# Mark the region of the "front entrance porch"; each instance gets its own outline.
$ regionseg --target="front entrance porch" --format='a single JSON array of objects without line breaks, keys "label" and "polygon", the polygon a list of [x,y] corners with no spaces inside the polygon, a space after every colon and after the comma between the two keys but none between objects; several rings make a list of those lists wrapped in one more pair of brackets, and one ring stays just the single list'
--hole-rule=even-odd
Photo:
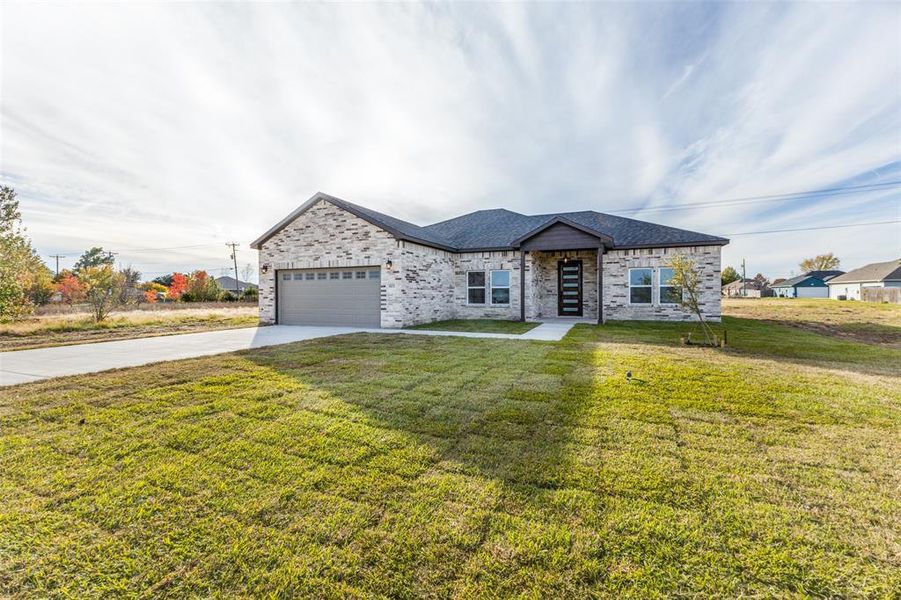
[{"label": "front entrance porch", "polygon": [[524,294],[524,309],[522,317],[526,320],[580,320],[594,322],[599,322],[599,297],[600,299],[598,249],[582,250],[532,251],[525,252],[522,257],[525,263]]}]

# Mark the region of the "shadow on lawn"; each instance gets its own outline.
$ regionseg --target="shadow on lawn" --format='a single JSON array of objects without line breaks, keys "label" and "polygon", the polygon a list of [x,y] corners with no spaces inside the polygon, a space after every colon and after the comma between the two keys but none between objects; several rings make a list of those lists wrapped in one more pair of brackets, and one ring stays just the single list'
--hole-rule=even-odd
[{"label": "shadow on lawn", "polygon": [[[728,427],[733,415],[781,420],[794,428],[801,418],[832,423],[891,418],[880,413],[873,417],[855,405],[836,406],[808,391],[801,403],[790,382],[769,381],[764,367],[751,377],[758,389],[749,394],[739,364],[705,366],[661,353],[626,382],[625,367],[641,362],[643,353],[606,349],[599,343],[633,329],[628,342],[677,346],[680,326],[662,328],[626,323],[612,327],[580,326],[561,343],[363,334],[254,350],[240,355],[269,373],[276,386],[288,390],[280,402],[290,410],[279,430],[275,449],[288,448],[313,464],[315,491],[374,506],[378,518],[358,526],[337,515],[332,525],[342,532],[349,551],[361,560],[352,583],[371,593],[401,596],[429,590],[435,596],[467,596],[467,585],[503,596],[538,588],[547,596],[576,596],[588,589],[609,589],[613,595],[633,586],[654,585],[655,574],[674,564],[687,565],[703,551],[711,552],[704,529],[708,519],[721,522],[712,528],[737,526],[719,505],[707,505],[743,483],[727,477],[715,483],[688,469],[682,427],[691,413],[708,415],[693,424],[694,433]],[[717,568],[729,570],[728,582],[742,580],[742,567],[727,551]],[[617,580],[637,550],[646,569]],[[725,323],[729,330],[760,325],[732,319]],[[690,567],[703,580],[710,581],[704,563]],[[706,461],[706,445],[693,457]],[[730,447],[726,436],[716,443]]]},{"label": "shadow on lawn", "polygon": [[[410,564],[394,566],[384,577],[403,579],[386,584],[386,594],[408,587],[421,590],[457,585],[473,568],[483,573],[490,571],[508,584],[523,576],[517,565],[522,561],[541,562],[543,554],[529,545],[548,546],[548,555],[570,553],[568,534],[545,518],[554,511],[548,498],[564,488],[567,493],[585,494],[572,479],[576,428],[592,398],[593,366],[577,345],[533,342],[511,344],[505,340],[363,335],[332,338],[326,346],[303,343],[255,350],[245,357],[283,377],[288,376],[305,385],[302,408],[320,413],[336,424],[321,431],[325,436],[340,435],[349,428],[347,420],[368,432],[353,442],[370,446],[374,455],[348,466],[351,473],[361,473],[373,467],[386,475],[376,487],[386,486],[376,503],[384,505],[387,517],[379,524],[378,550],[366,550],[374,571],[383,568],[384,557],[405,556]],[[578,572],[575,560],[568,584],[582,584],[598,575]],[[446,557],[437,566],[429,562],[435,553]],[[493,555],[501,551],[510,560],[498,562]],[[394,474],[404,480],[389,490]],[[433,577],[441,581],[422,585]]]},{"label": "shadow on lawn", "polygon": [[[721,337],[726,333],[728,340],[727,347],[716,352],[839,370],[862,374],[876,375],[901,376],[901,350],[890,347],[852,341],[846,337],[811,331],[806,328],[781,325],[772,322],[724,316],[722,322],[711,324],[715,333]],[[681,336],[691,332],[694,339],[704,339],[698,323],[672,323],[641,321],[609,321],[603,325],[578,324],[569,335],[570,340],[582,343],[616,343],[679,347]]]},{"label": "shadow on lawn", "polygon": [[[440,450],[440,461],[452,463],[460,472],[484,475],[495,479],[544,486],[551,485],[566,459],[567,448],[571,441],[564,425],[576,421],[582,405],[590,398],[589,375],[576,376],[576,371],[592,368],[574,345],[547,343],[518,344],[513,348],[504,340],[441,338],[406,336],[402,346],[380,336],[364,334],[331,339],[326,354],[319,357],[316,349],[308,344],[257,349],[247,355],[253,362],[295,379],[360,410],[384,427],[417,436],[418,440]],[[453,352],[447,353],[447,344],[455,345]]]}]

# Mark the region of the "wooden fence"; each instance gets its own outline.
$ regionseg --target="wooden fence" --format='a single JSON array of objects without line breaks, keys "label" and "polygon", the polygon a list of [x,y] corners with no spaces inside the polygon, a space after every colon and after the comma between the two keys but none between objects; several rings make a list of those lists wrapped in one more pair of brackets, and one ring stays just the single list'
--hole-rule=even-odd
[{"label": "wooden fence", "polygon": [[901,304],[901,288],[893,287],[884,288],[868,287],[861,287],[861,300],[866,302],[885,303],[890,303]]}]

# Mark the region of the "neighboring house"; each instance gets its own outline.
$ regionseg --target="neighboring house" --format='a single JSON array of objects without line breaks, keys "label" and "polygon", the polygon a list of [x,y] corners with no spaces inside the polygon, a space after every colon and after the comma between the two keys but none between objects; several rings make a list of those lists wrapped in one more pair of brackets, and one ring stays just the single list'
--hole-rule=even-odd
[{"label": "neighboring house", "polygon": [[215,278],[215,280],[223,290],[234,292],[236,288],[236,282],[239,293],[243,293],[247,289],[256,287],[254,284],[241,281],[229,276],[223,276]]},{"label": "neighboring house", "polygon": [[901,259],[869,264],[860,268],[833,278],[828,282],[829,292],[829,297],[835,299],[852,299],[861,300],[861,288],[880,288],[901,287]]},{"label": "neighboring house", "polygon": [[722,286],[722,295],[726,297],[741,297],[760,298],[763,291],[759,282],[753,279],[747,279],[743,281],[739,280]]},{"label": "neighboring house", "polygon": [[812,271],[805,274],[787,279],[771,286],[775,296],[793,298],[797,297],[804,298],[829,298],[829,289],[826,282],[837,276],[841,275],[844,271],[829,270],[831,271]]},{"label": "neighboring house", "polygon": [[260,251],[260,316],[263,323],[300,324],[332,324],[379,327],[401,327],[438,320],[475,318],[531,320],[565,317],[601,321],[610,319],[687,320],[693,317],[678,304],[678,289],[667,285],[672,273],[665,265],[674,253],[691,256],[701,270],[703,311],[707,319],[720,320],[720,259],[724,238],[591,211],[528,216],[503,209],[482,210],[428,226],[415,225],[319,192],[251,244]]}]

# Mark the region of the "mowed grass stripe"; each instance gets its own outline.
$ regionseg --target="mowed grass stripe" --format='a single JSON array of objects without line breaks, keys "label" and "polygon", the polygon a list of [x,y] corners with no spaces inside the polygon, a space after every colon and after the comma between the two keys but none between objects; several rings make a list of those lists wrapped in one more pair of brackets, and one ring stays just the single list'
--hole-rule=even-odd
[{"label": "mowed grass stripe", "polygon": [[301,595],[322,597],[524,595],[564,596],[683,595],[891,595],[901,582],[899,387],[887,353],[874,371],[871,346],[857,355],[813,359],[805,348],[784,362],[771,325],[741,324],[755,338],[726,351],[679,347],[675,330],[658,339],[641,325],[625,344],[626,324],[610,328],[579,326],[563,344],[371,335],[353,336],[20,386],[0,393],[0,491],[10,498],[0,513],[0,589],[12,595]]}]

